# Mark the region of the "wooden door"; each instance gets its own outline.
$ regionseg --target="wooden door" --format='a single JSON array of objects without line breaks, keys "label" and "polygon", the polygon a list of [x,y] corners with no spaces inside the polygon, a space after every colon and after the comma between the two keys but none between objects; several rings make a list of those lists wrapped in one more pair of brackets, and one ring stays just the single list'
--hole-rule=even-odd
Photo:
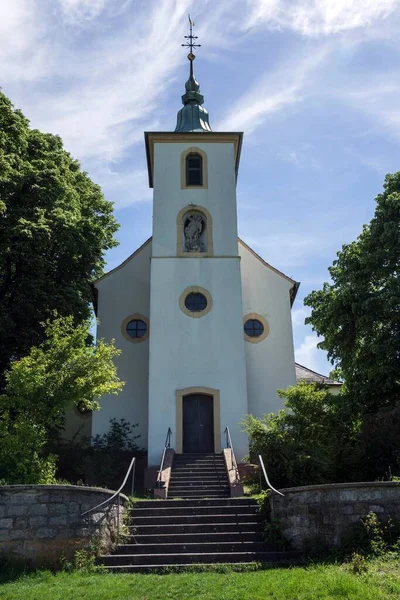
[{"label": "wooden door", "polygon": [[183,397],[183,453],[214,453],[214,448],[213,406],[213,397],[205,394],[191,394]]}]

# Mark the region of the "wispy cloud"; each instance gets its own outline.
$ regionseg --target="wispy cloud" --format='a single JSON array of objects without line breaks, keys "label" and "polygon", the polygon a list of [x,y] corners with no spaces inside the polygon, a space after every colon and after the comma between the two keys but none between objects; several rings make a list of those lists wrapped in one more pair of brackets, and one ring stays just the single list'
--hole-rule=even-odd
[{"label": "wispy cloud", "polygon": [[330,51],[328,46],[323,45],[314,49],[313,53],[307,53],[295,61],[291,59],[281,65],[272,73],[257,81],[235,104],[231,106],[227,117],[221,122],[217,124],[217,129],[222,131],[245,130],[248,135],[262,124],[268,116],[284,109],[289,105],[302,101],[312,86],[314,76],[326,59]]},{"label": "wispy cloud", "polygon": [[76,25],[81,25],[99,16],[104,9],[107,0],[58,0],[63,18],[66,23]]},{"label": "wispy cloud", "polygon": [[307,36],[313,36],[334,34],[371,26],[377,22],[382,22],[394,12],[399,6],[398,0],[310,0],[306,2],[302,0],[253,0],[251,4],[252,10],[244,27],[249,28],[259,25],[263,25],[273,29],[289,29]]}]

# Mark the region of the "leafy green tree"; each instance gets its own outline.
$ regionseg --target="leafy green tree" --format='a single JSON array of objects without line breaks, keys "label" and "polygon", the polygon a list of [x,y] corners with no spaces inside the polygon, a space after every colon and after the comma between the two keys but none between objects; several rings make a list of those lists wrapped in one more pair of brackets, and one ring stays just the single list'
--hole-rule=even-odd
[{"label": "leafy green tree", "polygon": [[360,424],[348,418],[345,399],[341,396],[333,396],[327,388],[314,383],[301,382],[285,390],[278,390],[279,396],[286,399],[285,408],[276,413],[266,414],[260,420],[249,414],[243,422],[244,429],[250,438],[250,455],[253,460],[260,454],[263,458],[271,482],[274,486],[285,487],[347,481],[357,476],[353,465],[357,460],[357,440]]},{"label": "leafy green tree", "polygon": [[119,380],[113,359],[121,353],[113,344],[99,340],[96,345],[88,345],[90,321],[75,325],[73,315],[63,318],[57,318],[44,324],[45,340],[40,346],[31,348],[30,353],[23,358],[13,362],[10,369],[6,374],[6,384],[4,392],[0,399],[0,479],[12,483],[45,483],[51,481],[54,476],[55,466],[55,457],[47,455],[45,448],[50,436],[64,425],[65,412],[68,407],[76,405],[89,410],[97,410],[99,407],[97,399],[106,394],[115,394],[122,389],[123,383]]},{"label": "leafy green tree", "polygon": [[333,283],[324,283],[322,290],[312,292],[305,299],[305,304],[312,308],[311,316],[306,320],[324,340],[318,346],[328,351],[328,356],[339,370],[345,382],[349,398],[355,410],[361,413],[373,413],[382,408],[393,407],[400,399],[400,172],[385,177],[384,193],[377,195],[375,214],[369,225],[364,226],[363,231],[356,241],[343,247],[329,271]]},{"label": "leafy green tree", "polygon": [[45,332],[42,324],[55,309],[60,316],[73,315],[76,322],[82,322],[89,316],[92,297],[91,281],[102,273],[104,252],[117,244],[113,236],[118,227],[112,213],[112,203],[105,200],[101,191],[80,168],[79,163],[64,150],[60,137],[30,129],[28,121],[19,110],[15,110],[5,95],[0,92],[0,371],[0,391],[5,380],[1,378],[12,361],[27,355],[32,346],[37,346],[44,340]]}]

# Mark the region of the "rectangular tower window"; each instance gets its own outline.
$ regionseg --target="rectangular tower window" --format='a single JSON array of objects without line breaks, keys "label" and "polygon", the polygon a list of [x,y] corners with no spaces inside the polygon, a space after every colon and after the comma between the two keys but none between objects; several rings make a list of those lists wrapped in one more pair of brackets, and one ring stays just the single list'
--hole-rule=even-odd
[{"label": "rectangular tower window", "polygon": [[202,157],[197,154],[189,154],[186,159],[186,186],[202,186],[203,184],[202,161]]}]

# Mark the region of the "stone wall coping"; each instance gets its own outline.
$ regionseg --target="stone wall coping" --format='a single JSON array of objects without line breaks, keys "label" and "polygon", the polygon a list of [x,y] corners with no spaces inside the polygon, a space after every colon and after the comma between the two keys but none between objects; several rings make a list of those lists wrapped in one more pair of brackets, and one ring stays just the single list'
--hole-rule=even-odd
[{"label": "stone wall coping", "polygon": [[[116,493],[116,491],[105,488],[85,486],[81,486],[70,484],[65,485],[37,484],[16,484],[12,485],[0,485],[0,492],[12,492],[35,491],[78,491],[84,493],[89,492],[102,493],[112,495]],[[121,493],[120,497],[126,501],[128,501],[128,497]]]},{"label": "stone wall coping", "polygon": [[311,491],[328,491],[364,488],[393,488],[400,487],[400,482],[392,481],[385,481],[381,482],[359,482],[345,483],[323,484],[308,486],[303,486],[280,489],[283,494],[288,494]]}]

